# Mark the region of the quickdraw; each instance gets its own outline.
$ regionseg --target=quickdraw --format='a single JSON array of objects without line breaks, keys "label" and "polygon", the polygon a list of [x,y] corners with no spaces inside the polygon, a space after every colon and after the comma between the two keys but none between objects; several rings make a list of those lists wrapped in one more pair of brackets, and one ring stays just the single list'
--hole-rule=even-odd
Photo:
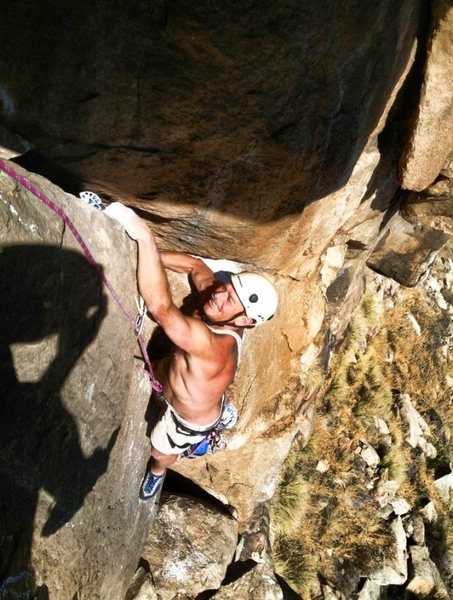
[{"label": "quickdraw", "polygon": [[154,375],[153,369],[147,353],[146,342],[142,332],[143,322],[146,311],[142,303],[138,316],[135,320],[129,312],[125,304],[105,275],[101,267],[96,260],[74,224],[68,215],[52,200],[48,197],[36,186],[4,161],[0,158],[0,169],[19,183],[61,218],[70,231],[81,248],[87,259],[95,269],[101,281],[107,288],[123,314],[128,321],[137,339],[146,366],[145,371],[149,377],[153,388],[158,392],[162,389],[161,385]]}]

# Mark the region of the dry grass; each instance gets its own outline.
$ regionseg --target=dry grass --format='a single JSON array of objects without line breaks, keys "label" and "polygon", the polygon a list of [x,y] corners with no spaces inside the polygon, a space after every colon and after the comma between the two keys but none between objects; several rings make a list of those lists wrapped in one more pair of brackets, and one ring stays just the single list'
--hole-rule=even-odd
[{"label": "dry grass", "polygon": [[294,466],[297,459],[297,450],[293,449],[287,460],[287,467],[283,472],[274,504],[273,518],[274,530],[277,531],[279,536],[289,537],[297,532],[302,525],[309,499],[307,493],[307,487],[302,473]]},{"label": "dry grass", "polygon": [[[453,406],[444,385],[448,367],[436,358],[435,350],[449,322],[439,318],[439,312],[429,307],[421,294],[411,291],[410,300],[400,304],[389,314],[384,313],[375,296],[366,293],[349,326],[345,344],[332,361],[331,371],[334,375],[326,384],[324,375],[316,371],[313,378],[321,388],[323,397],[311,439],[305,450],[293,449],[286,463],[278,494],[274,497],[271,509],[275,556],[277,572],[304,598],[311,599],[310,592],[319,575],[335,582],[340,570],[350,564],[364,576],[377,567],[393,542],[388,530],[388,523],[379,517],[372,483],[363,460],[355,452],[365,440],[377,450],[381,459],[379,467],[381,474],[386,468],[388,478],[398,481],[400,495],[416,506],[422,497],[433,499],[438,510],[442,511],[434,485],[435,469],[428,461],[420,460],[420,451],[412,449],[405,440],[407,432],[395,409],[395,391],[409,393],[415,406],[428,422],[433,415],[453,426]],[[442,552],[453,551],[452,514],[444,511],[441,515],[441,527],[436,533],[438,544],[433,550],[440,556]],[[419,337],[406,316],[410,311],[422,327]],[[382,419],[390,431],[385,437],[377,430],[376,419]],[[315,469],[321,458],[330,467],[324,474]],[[450,452],[442,460],[452,460]],[[389,349],[394,358],[389,361]]]},{"label": "dry grass", "polygon": [[[394,354],[394,368],[386,370],[393,388],[401,389],[408,393],[420,412],[425,413],[436,411],[445,423],[453,423],[453,410],[452,391],[447,388],[445,384],[446,375],[451,374],[452,366],[439,359],[437,350],[449,324],[449,318],[428,305],[421,292],[414,291],[410,301],[398,307],[387,318],[385,324],[388,330],[388,342]],[[417,335],[409,320],[404,317],[409,312],[413,314],[421,328],[421,336]]]},{"label": "dry grass", "polygon": [[315,360],[308,370],[304,377],[302,382],[305,388],[309,391],[316,389],[321,389],[324,384],[326,379],[324,370],[320,364],[319,360]]},{"label": "dry grass", "polygon": [[303,544],[296,539],[291,539],[284,536],[279,536],[274,543],[274,562],[278,573],[282,574],[286,581],[291,582],[297,582],[297,590],[303,600],[311,598],[310,591],[317,578],[317,562],[316,557],[311,554],[306,552]]}]

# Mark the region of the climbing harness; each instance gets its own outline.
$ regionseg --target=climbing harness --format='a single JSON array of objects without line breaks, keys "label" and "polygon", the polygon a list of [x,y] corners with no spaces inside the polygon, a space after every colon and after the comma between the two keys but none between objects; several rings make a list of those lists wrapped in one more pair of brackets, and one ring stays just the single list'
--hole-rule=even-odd
[{"label": "climbing harness", "polygon": [[36,186],[10,166],[5,161],[0,158],[0,169],[19,183],[61,218],[64,223],[68,228],[81,248],[87,259],[96,271],[101,281],[107,288],[123,314],[128,321],[136,337],[141,350],[146,367],[145,371],[150,379],[152,386],[158,393],[162,388],[154,374],[152,366],[147,352],[145,339],[142,332],[144,316],[146,310],[143,302],[141,314],[135,320],[131,315],[125,304],[105,275],[102,268],[97,262],[78,230],[68,215],[52,200],[48,197]]},{"label": "climbing harness", "polygon": [[209,434],[204,439],[197,443],[190,446],[182,455],[183,457],[191,459],[204,455],[210,450],[213,453],[226,447],[226,440],[223,432],[234,427],[238,418],[238,413],[236,408],[231,402],[225,402],[219,422]]}]

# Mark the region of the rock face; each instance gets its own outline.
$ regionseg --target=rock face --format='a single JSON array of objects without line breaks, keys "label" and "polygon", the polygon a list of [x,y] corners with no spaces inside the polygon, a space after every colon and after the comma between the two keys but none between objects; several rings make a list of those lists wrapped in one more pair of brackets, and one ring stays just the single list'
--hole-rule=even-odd
[{"label": "rock face", "polygon": [[[280,312],[270,324],[248,336],[234,396],[242,417],[225,453],[176,467],[238,510],[240,520],[245,522],[259,502],[266,501],[273,493],[275,478],[291,442],[307,393],[301,382],[301,355],[312,361],[320,354],[328,328],[332,339],[339,336],[363,291],[363,268],[378,240],[383,236],[398,184],[397,165],[400,155],[398,119],[406,108],[400,99],[413,81],[417,44],[425,18],[426,3],[406,0],[397,4],[388,0],[369,7],[358,1],[337,7],[307,1],[272,3],[272,8],[255,1],[244,6],[181,2],[167,6],[164,2],[120,4],[98,0],[95,10],[69,1],[62,12],[50,1],[41,3],[39,52],[30,52],[37,6],[30,1],[13,4],[0,25],[4,43],[20,25],[25,45],[15,44],[1,66],[3,121],[16,136],[3,143],[22,155],[17,160],[58,179],[62,172],[36,158],[36,151],[71,170],[63,183],[73,192],[83,182],[108,198],[118,197],[137,208],[150,222],[162,247],[184,250],[203,256],[232,258],[248,268],[265,271],[274,279],[281,296]],[[340,262],[331,265],[328,286],[320,278],[321,264],[329,264],[331,247],[340,248]],[[35,150],[23,153],[27,146],[16,137],[33,142]],[[174,281],[175,296],[182,283]]]},{"label": "rock face", "polygon": [[[433,207],[429,196],[407,194],[400,209],[400,187],[418,191],[431,184],[441,172],[448,184],[451,177],[451,94],[447,94],[451,47],[447,41],[452,12],[444,0],[433,3],[431,32],[424,31],[430,10],[426,0],[325,2],[302,0],[236,3],[140,1],[80,3],[24,0],[11,3],[0,22],[0,37],[9,50],[0,65],[0,154],[50,178],[72,194],[89,187],[108,199],[122,199],[148,220],[162,248],[178,249],[205,257],[232,259],[240,267],[268,273],[280,293],[280,311],[270,323],[246,336],[243,361],[230,395],[241,415],[224,452],[176,464],[175,469],[236,509],[243,530],[257,507],[273,495],[280,467],[299,428],[301,439],[309,439],[317,381],[310,380],[310,370],[317,358],[327,365],[332,344],[340,338],[363,292],[366,262],[409,286],[418,280],[447,237],[452,194],[446,192]],[[135,368],[135,343],[116,308],[94,284],[92,275],[67,231],[44,210],[28,203],[8,178],[1,176],[2,239],[11,247],[1,255],[18,287],[8,303],[18,314],[1,345],[11,403],[20,400],[5,428],[9,444],[1,469],[6,481],[32,495],[10,520],[17,523],[26,511],[27,533],[17,530],[28,542],[35,531],[32,551],[36,582],[54,589],[61,584],[68,596],[114,598],[136,566],[147,516],[134,495],[145,464],[144,412],[149,388]],[[132,305],[135,291],[133,246],[117,226],[58,192],[56,196],[81,224],[101,263]],[[4,553],[4,574],[17,574],[30,557],[30,543],[25,557]],[[30,441],[24,450],[13,433],[19,426],[19,407],[26,413]],[[170,283],[178,303],[188,294],[185,280],[175,274]],[[61,300],[57,314],[49,309],[48,287]],[[74,557],[63,575],[55,565],[61,555]],[[389,259],[397,247],[408,258],[395,266]],[[52,396],[47,421],[43,420],[42,403]],[[31,394],[33,411],[25,411],[25,394]],[[429,34],[428,56],[422,55]],[[77,498],[70,490],[77,479]],[[110,360],[96,364],[106,354]]]},{"label": "rock face", "polygon": [[[14,597],[15,580],[26,580],[29,593],[38,585],[53,598],[122,599],[136,566],[153,507],[139,503],[138,489],[148,455],[144,416],[150,392],[150,383],[138,367],[136,342],[130,327],[60,218],[2,172],[0,176],[0,260],[1,344],[0,379],[1,419],[0,502],[2,517],[0,536],[2,543],[0,564],[1,598]],[[133,246],[125,235],[116,235],[115,245],[111,244],[114,228],[105,216],[87,207],[36,175],[32,180],[68,214],[94,252],[106,276],[125,299],[129,310],[133,310],[135,287]]]},{"label": "rock face", "polygon": [[[367,8],[358,0],[333,12],[332,6],[293,0],[265,6],[256,0],[245,5],[180,2],[169,7],[159,0],[149,3],[132,2],[130,6],[98,0],[95,10],[70,1],[60,11],[48,0],[37,6],[30,0],[12,6],[2,21],[1,34],[6,44],[20,24],[23,44],[9,44],[14,49],[3,62],[1,71],[3,116],[26,139],[32,139],[45,154],[68,164],[80,175],[108,185],[168,220],[170,207],[173,225],[162,231],[171,242],[185,236],[192,250],[207,251],[206,235],[211,239],[213,255],[225,250],[225,240],[232,249],[243,246],[241,255],[249,260],[263,262],[263,241],[278,241],[285,253],[298,253],[297,231],[288,236],[291,219],[316,199],[340,189],[346,183],[368,139],[385,114],[386,106],[411,60],[421,3],[404,0],[396,5],[389,0]],[[40,20],[39,52],[32,51],[36,18]],[[251,222],[268,223],[258,240]],[[43,58],[48,68],[43,72]]]}]

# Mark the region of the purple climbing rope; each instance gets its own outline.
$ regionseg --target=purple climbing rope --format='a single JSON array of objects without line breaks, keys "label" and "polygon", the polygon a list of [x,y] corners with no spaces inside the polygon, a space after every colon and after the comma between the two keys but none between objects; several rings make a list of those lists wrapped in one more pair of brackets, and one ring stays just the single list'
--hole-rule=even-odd
[{"label": "purple climbing rope", "polygon": [[145,370],[151,381],[152,385],[156,392],[160,393],[162,389],[160,382],[155,377],[151,363],[149,359],[146,347],[146,342],[143,335],[136,326],[136,320],[132,317],[125,304],[105,275],[102,268],[96,260],[76,227],[68,215],[52,200],[48,197],[36,186],[4,161],[0,158],[0,169],[18,182],[61,218],[64,223],[71,232],[83,251],[86,257],[96,271],[103,284],[107,287],[118,306],[131,326],[140,347],[146,366]]}]

